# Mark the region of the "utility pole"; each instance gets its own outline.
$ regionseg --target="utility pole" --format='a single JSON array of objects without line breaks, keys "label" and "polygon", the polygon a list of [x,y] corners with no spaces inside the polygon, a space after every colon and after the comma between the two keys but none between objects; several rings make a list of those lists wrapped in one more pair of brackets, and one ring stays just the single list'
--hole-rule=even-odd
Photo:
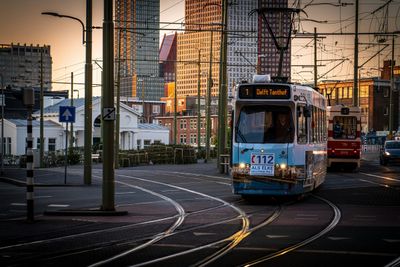
[{"label": "utility pole", "polygon": [[44,160],[43,162],[44,156],[44,118],[43,120],[44,112],[44,97],[43,70],[43,48],[41,49],[40,58],[40,107],[40,131],[39,136],[40,134],[39,140],[40,138],[40,146],[39,155],[40,159],[39,160],[41,169],[42,168],[44,168]]},{"label": "utility pole", "polygon": [[114,95],[114,74],[113,41],[113,33],[114,29],[113,16],[113,1],[108,0],[104,0],[104,10],[103,33],[103,74],[104,79],[102,89],[102,129],[104,141],[103,146],[103,194],[102,211],[115,211],[115,205],[114,196],[115,198],[114,171],[114,139],[115,135],[114,128],[115,118]]},{"label": "utility pole", "polygon": [[85,73],[85,106],[84,129],[84,182],[87,186],[91,184],[92,176],[92,115],[92,0],[86,0],[86,50]]},{"label": "utility pole", "polygon": [[356,0],[355,7],[355,30],[354,49],[354,72],[353,97],[353,106],[358,107],[359,105],[359,101],[358,82],[358,28],[359,4],[359,0]]},{"label": "utility pole", "polygon": [[314,28],[314,88],[317,88],[317,78],[318,80],[317,75],[317,30],[315,26]]},{"label": "utility pole", "polygon": [[116,106],[116,123],[115,128],[116,126],[115,133],[115,154],[114,158],[115,162],[114,165],[117,170],[119,167],[119,151],[120,141],[119,143],[120,135],[120,77],[121,49],[121,33],[122,29],[120,27],[118,34],[118,56],[117,75],[117,79]]},{"label": "utility pole", "polygon": [[[73,132],[73,124],[71,121],[70,130],[70,152],[68,153],[72,154],[73,148],[74,135]],[[74,106],[74,102],[73,91],[74,93],[73,86],[73,72],[71,72],[71,99],[70,106],[72,107]]]},{"label": "utility pole", "polygon": [[212,65],[213,35],[213,29],[211,29],[210,44],[210,50],[209,61],[210,59],[209,66],[208,80],[207,93],[207,103],[206,105],[207,109],[206,130],[206,153],[205,162],[206,164],[209,159],[210,155],[210,146],[211,126],[211,99],[212,79]]},{"label": "utility pole", "polygon": [[200,115],[201,109],[200,98],[201,80],[200,82],[201,76],[201,64],[200,60],[201,54],[201,49],[198,49],[198,63],[197,61],[198,73],[197,92],[197,143],[198,153],[200,153],[201,145],[201,126],[200,128],[201,122],[200,124],[201,118],[201,113]]},{"label": "utility pole", "polygon": [[175,61],[175,69],[174,86],[174,135],[173,140],[175,146],[177,143],[177,67],[178,61]]},{"label": "utility pole", "polygon": [[220,62],[220,72],[219,95],[219,112],[218,117],[219,121],[218,126],[218,153],[217,157],[218,167],[222,174],[224,170],[224,166],[220,165],[220,155],[225,153],[226,145],[226,132],[227,110],[227,49],[227,36],[226,32],[228,15],[227,17],[227,0],[222,0],[222,24],[221,39]]},{"label": "utility pole", "polygon": [[393,35],[392,38],[392,42],[391,59],[390,78],[390,86],[389,105],[389,139],[392,139],[393,135],[392,133],[393,129],[393,117],[394,119],[393,112],[393,92],[395,88],[394,79],[394,45],[395,35]]}]

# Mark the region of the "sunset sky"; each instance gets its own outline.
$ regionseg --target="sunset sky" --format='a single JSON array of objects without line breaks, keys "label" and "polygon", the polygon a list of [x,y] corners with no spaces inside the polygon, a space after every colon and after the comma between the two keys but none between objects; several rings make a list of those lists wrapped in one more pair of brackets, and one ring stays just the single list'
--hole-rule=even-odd
[{"label": "sunset sky", "polygon": [[[82,43],[82,27],[77,21],[41,15],[41,12],[50,11],[77,17],[85,22],[86,11],[86,0],[0,0],[0,43],[5,44],[13,43],[28,44],[50,45],[53,62],[53,82],[70,82],[70,72],[74,72],[74,81],[84,83],[84,74],[85,47]],[[312,32],[314,27],[318,27],[318,32],[354,32],[354,5],[340,8],[330,5],[318,5],[322,3],[338,4],[339,0],[315,0],[313,4],[305,9],[309,18],[316,20],[328,20],[328,23],[303,22],[301,26],[303,31]],[[324,59],[349,58],[348,63],[342,65],[324,78],[336,77],[342,79],[351,78],[352,68],[354,36],[335,37],[328,37],[319,43],[319,57]],[[360,0],[360,32],[373,31],[379,30],[379,26],[384,10],[373,14],[371,12],[384,4],[387,1]],[[160,21],[165,22],[183,21],[184,13],[184,0],[161,0],[161,8]],[[292,64],[313,64],[312,51],[312,40],[297,40],[292,42]],[[400,0],[395,0],[390,3],[389,16],[389,31],[400,31]],[[360,65],[378,50],[377,46],[367,44],[377,41],[371,36],[362,36],[359,41],[366,44],[360,46]],[[93,60],[102,59],[102,31],[94,29],[93,34]],[[93,26],[101,26],[103,19],[103,0],[93,0]],[[311,79],[310,69],[298,69],[292,69],[293,79]],[[94,63],[93,83],[100,83],[100,72],[98,66]],[[400,37],[396,42],[395,60],[400,63],[399,52]],[[390,49],[386,49],[379,58],[382,62],[383,58],[390,59]],[[334,61],[319,70],[320,75],[333,67]],[[378,67],[377,57],[365,66]],[[53,84],[55,90],[68,89],[68,86]],[[76,85],[75,88],[80,90],[80,96],[83,96],[83,85]],[[100,87],[94,87],[93,94],[100,95]],[[354,3],[354,0],[343,0],[340,2]],[[302,6],[313,1],[301,1]]]}]

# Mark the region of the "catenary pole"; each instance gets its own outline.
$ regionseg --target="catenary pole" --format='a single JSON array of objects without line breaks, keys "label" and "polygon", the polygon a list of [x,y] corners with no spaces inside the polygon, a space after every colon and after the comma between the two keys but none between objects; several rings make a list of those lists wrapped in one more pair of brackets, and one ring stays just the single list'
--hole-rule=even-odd
[{"label": "catenary pole", "polygon": [[113,46],[113,33],[114,29],[113,16],[113,0],[104,0],[104,10],[103,33],[103,75],[104,79],[102,89],[102,113],[103,151],[103,194],[102,211],[115,211],[115,203],[114,198],[115,194],[114,173],[114,139],[115,135],[114,128],[115,119],[114,96],[114,69]]},{"label": "catenary pole", "polygon": [[43,68],[43,47],[40,51],[41,51],[40,56],[40,131],[39,135],[40,143],[39,155],[40,167],[43,168],[44,166],[44,113],[44,95]]},{"label": "catenary pole", "polygon": [[86,49],[85,72],[85,106],[84,129],[84,184],[89,185],[92,183],[92,122],[92,61],[92,0],[86,0]]},{"label": "catenary pole", "polygon": [[355,7],[355,27],[354,46],[354,75],[353,94],[353,106],[359,107],[359,101],[358,82],[358,16],[359,10],[358,12],[359,6],[359,0],[356,0]]}]

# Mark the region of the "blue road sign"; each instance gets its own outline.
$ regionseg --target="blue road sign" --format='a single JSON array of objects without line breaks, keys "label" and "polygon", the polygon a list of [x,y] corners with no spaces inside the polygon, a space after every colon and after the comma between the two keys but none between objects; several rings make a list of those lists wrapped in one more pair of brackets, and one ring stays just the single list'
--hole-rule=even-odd
[{"label": "blue road sign", "polygon": [[75,106],[60,106],[59,109],[59,122],[65,122],[74,123],[75,121]]}]

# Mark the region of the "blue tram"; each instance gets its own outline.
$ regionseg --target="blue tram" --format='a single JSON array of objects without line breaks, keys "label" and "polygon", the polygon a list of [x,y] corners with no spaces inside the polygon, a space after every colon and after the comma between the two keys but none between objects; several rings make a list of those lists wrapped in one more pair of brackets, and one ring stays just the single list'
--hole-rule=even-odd
[{"label": "blue tram", "polygon": [[327,135],[326,112],[326,98],[310,87],[295,84],[283,83],[271,83],[267,76],[256,75],[252,83],[244,83],[237,85],[233,105],[232,120],[231,173],[233,181],[233,192],[242,196],[261,195],[277,196],[282,195],[299,195],[313,190],[323,183],[325,179],[327,163]]}]

